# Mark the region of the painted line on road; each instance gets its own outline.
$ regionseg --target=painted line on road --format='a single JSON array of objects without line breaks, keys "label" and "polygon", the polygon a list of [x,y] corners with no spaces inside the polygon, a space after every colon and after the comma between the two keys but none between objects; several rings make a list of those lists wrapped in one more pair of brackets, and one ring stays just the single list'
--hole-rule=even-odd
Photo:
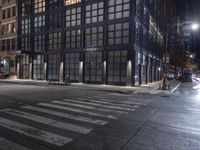
[{"label": "painted line on road", "polygon": [[3,150],[32,150],[30,149],[20,145],[8,140],[1,137],[0,138],[0,149]]},{"label": "painted line on road", "polygon": [[52,115],[65,118],[79,121],[86,122],[99,125],[104,125],[108,123],[110,121],[97,120],[99,119],[94,119],[86,117],[79,116],[67,113],[60,112],[56,111],[43,108],[32,106],[23,106],[20,108],[24,108],[29,110],[33,110],[39,112],[41,112]]},{"label": "painted line on road", "polygon": [[[115,103],[125,104],[134,105],[132,106],[137,105],[142,105],[143,106],[147,104],[137,103],[137,102],[123,101],[117,101],[108,99],[104,97],[100,98],[99,100],[108,102]],[[95,99],[95,100],[99,97],[86,97],[93,100]],[[134,99],[126,98],[129,100],[133,100]]]},{"label": "painted line on road", "polygon": [[[64,101],[64,98],[63,101],[53,101],[53,103],[61,104],[77,107],[84,108],[94,110],[102,111],[107,112],[113,112],[121,114],[125,113],[129,113],[125,111],[113,110],[105,108],[97,108],[96,106],[94,107],[91,106],[91,108],[88,107],[88,108],[85,107],[86,104],[76,104],[74,103],[79,103],[79,101],[76,102],[75,100],[70,101],[72,102]],[[101,105],[100,107],[102,107]]]},{"label": "painted line on road", "polygon": [[87,134],[92,131],[92,129],[83,127],[76,125],[68,123],[61,122],[56,120],[40,116],[33,114],[20,111],[12,109],[4,109],[2,112],[12,115],[23,118],[34,121],[40,123],[44,124],[49,126],[58,128],[71,131],[82,134]]},{"label": "painted line on road", "polygon": [[0,117],[0,126],[4,127],[11,130],[19,133],[26,136],[41,140],[42,141],[58,146],[62,146],[72,141],[73,139],[66,137],[61,136],[56,134],[41,130],[27,125],[20,123],[7,119]]},{"label": "painted line on road", "polygon": [[170,93],[172,93],[181,85],[181,81],[177,86],[170,91]]},{"label": "painted line on road", "polygon": [[98,117],[102,117],[110,119],[116,119],[118,118],[112,115],[105,115],[101,114],[88,111],[75,108],[71,108],[58,105],[54,104],[40,103],[38,103],[39,106],[43,106],[48,107],[55,108],[68,111],[79,113],[89,115]]},{"label": "painted line on road", "polygon": [[119,114],[127,113],[129,112],[114,110],[102,108],[99,108],[90,106],[90,108],[82,104],[73,104],[76,102],[71,103],[73,102],[56,101],[51,101],[54,103],[65,105],[67,105],[75,107],[84,108],[92,110],[96,110],[106,112],[118,113]]},{"label": "painted line on road", "polygon": [[104,101],[93,99],[80,98],[76,100],[80,101],[84,101],[85,103],[85,101],[95,103],[107,105],[114,106],[120,107],[119,106],[124,108],[128,108],[133,109],[138,108],[140,107],[136,105],[132,106],[125,104],[117,104],[112,102],[106,101],[102,100]]},{"label": "painted line on road", "polygon": [[88,104],[96,107],[101,107],[111,109],[115,109],[116,111],[116,109],[121,111],[125,111],[123,112],[121,113],[124,113],[128,111],[135,111],[135,109],[126,108],[117,106],[113,106],[102,104],[98,104],[93,102],[89,102],[77,100],[65,99],[62,100],[66,102],[78,103],[84,105]]}]

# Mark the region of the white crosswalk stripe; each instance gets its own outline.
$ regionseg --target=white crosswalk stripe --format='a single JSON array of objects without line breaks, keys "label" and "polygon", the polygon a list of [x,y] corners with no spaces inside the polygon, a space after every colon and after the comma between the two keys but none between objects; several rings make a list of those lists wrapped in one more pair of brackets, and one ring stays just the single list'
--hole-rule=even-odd
[{"label": "white crosswalk stripe", "polygon": [[51,144],[58,146],[62,146],[72,141],[72,139],[67,137],[62,136],[52,133],[42,130],[26,125],[21,123],[4,118],[0,117],[0,126],[4,127],[11,130],[19,133],[23,135],[31,137],[48,143]]},{"label": "white crosswalk stripe", "polygon": [[24,112],[12,109],[3,109],[5,110],[0,110],[3,111],[5,113],[9,114],[23,118],[35,121],[36,122],[37,122],[50,126],[59,128],[75,132],[82,134],[87,134],[92,131],[92,129],[83,127],[76,125],[68,123],[61,122],[56,120],[40,116],[37,115]]},{"label": "white crosswalk stripe", "polygon": [[[90,102],[81,101],[68,99],[63,99],[63,101],[71,102],[83,104],[88,104],[93,106],[102,107],[104,108],[115,109],[123,111],[134,111],[136,110],[134,109],[138,107],[133,108],[132,108],[125,107],[127,108],[119,106],[114,105],[116,106],[112,105],[114,106],[108,105],[107,106],[108,102],[105,106],[105,104],[98,104],[96,101]],[[94,102],[96,103],[93,103]]]},{"label": "white crosswalk stripe", "polygon": [[72,108],[61,106],[54,104],[41,103],[37,104],[40,106],[44,106],[52,108],[57,108],[58,109],[65,110],[78,113],[85,114],[93,116],[102,117],[112,119],[116,119],[118,118],[112,115],[105,115],[98,113],[96,113],[88,111],[75,108]]},{"label": "white crosswalk stripe", "polygon": [[97,100],[106,101],[107,102],[111,102],[119,104],[123,104],[134,105],[139,105],[143,106],[147,104],[145,104],[136,102],[130,102],[134,99],[126,98],[126,100],[131,100],[129,101],[117,101],[106,98],[101,96],[97,97],[93,96],[95,97],[87,97],[87,99],[91,100],[95,100],[93,99]]},{"label": "white crosswalk stripe", "polygon": [[41,112],[52,115],[56,116],[61,117],[67,118],[79,121],[86,122],[99,125],[104,125],[108,123],[108,121],[99,120],[97,119],[93,119],[86,117],[85,117],[74,115],[67,113],[60,112],[47,109],[33,106],[24,106],[20,107],[23,108],[36,111]]},{"label": "white crosswalk stripe", "polygon": [[[111,102],[111,103],[114,102],[112,103],[122,104],[133,105],[133,106],[137,105],[141,106],[145,106],[146,104],[135,102],[134,103],[133,98],[126,98],[126,101],[119,101],[111,100],[111,98],[108,99],[108,98],[100,96],[98,97],[99,96],[95,97],[96,96],[92,97],[87,97],[87,99],[92,100],[96,99],[95,100],[97,99],[98,101],[98,99],[102,101]],[[137,99],[139,99],[138,97]]]},{"label": "white crosswalk stripe", "polygon": [[128,108],[132,108],[133,109],[138,108],[140,107],[136,104],[132,106],[132,105],[125,104],[121,104],[116,102],[114,103],[110,101],[106,101],[103,99],[97,99],[93,100],[95,99],[80,98],[77,100],[81,100],[85,102],[85,101],[97,103],[104,104],[108,105],[117,106]]},{"label": "white crosswalk stripe", "polygon": [[[1,113],[8,116],[4,117],[0,116],[0,127],[3,127],[22,135],[36,139],[40,140],[41,142],[45,142],[59,147],[64,145],[74,140],[73,138],[73,134],[88,134],[95,129],[88,127],[84,127],[92,124],[102,126],[107,124],[113,120],[115,120],[123,114],[127,114],[134,111],[140,107],[139,103],[136,104],[128,101],[113,101],[109,99],[102,98],[102,99],[91,97],[86,98],[70,99],[65,99],[52,101],[48,103],[39,103],[33,106],[29,105],[22,106],[18,109],[5,108],[0,110]],[[44,129],[37,128],[32,125],[27,125],[27,123],[23,123],[20,121],[15,121],[19,118],[29,120],[39,125],[47,126],[49,128],[66,130],[64,131],[70,131],[71,137],[65,136],[47,131]],[[30,150],[30,149],[3,138],[0,137],[0,145],[0,149],[5,150]],[[68,119],[73,120],[77,123],[68,123]],[[9,119],[9,118],[14,116],[18,117],[13,120]],[[60,118],[65,119],[64,121],[57,120]],[[51,119],[56,117],[60,117],[57,119]],[[82,121],[81,125],[77,124]],[[66,132],[64,135],[70,133]],[[8,145],[4,147],[1,148],[4,145]],[[89,124],[82,124],[87,123]]]},{"label": "white crosswalk stripe", "polygon": [[[84,104],[85,103],[81,104],[75,104],[76,102],[75,100],[70,101],[72,102],[68,102],[64,101],[66,102],[60,101],[53,101],[53,103],[61,104],[68,105],[76,107],[84,108],[93,110],[97,110],[107,112],[112,112],[121,114],[125,113],[129,113],[128,112],[115,110],[108,109],[100,108],[89,106],[88,107],[84,105],[86,105],[86,103]],[[97,104],[96,106],[98,106]],[[78,103],[78,100],[77,102]]]},{"label": "white crosswalk stripe", "polygon": [[30,149],[20,145],[8,140],[1,137],[0,138],[0,149],[3,150],[32,150]]}]

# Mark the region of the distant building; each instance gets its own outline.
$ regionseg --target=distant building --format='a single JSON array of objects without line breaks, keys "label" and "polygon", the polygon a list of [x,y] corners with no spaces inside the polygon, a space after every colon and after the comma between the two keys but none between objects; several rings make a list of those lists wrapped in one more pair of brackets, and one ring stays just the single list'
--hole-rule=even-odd
[{"label": "distant building", "polygon": [[70,75],[70,80],[74,82],[104,84],[127,85],[134,86],[160,80],[162,75],[160,69],[162,65],[163,37],[163,16],[164,0],[72,0],[18,0],[19,20],[19,42],[18,49],[23,53],[18,62],[21,79],[46,80],[56,79],[62,81],[66,75]]},{"label": "distant building", "polygon": [[3,72],[7,74],[11,74],[16,75],[16,64],[17,46],[17,9],[16,0],[1,0],[0,3],[0,72]]}]

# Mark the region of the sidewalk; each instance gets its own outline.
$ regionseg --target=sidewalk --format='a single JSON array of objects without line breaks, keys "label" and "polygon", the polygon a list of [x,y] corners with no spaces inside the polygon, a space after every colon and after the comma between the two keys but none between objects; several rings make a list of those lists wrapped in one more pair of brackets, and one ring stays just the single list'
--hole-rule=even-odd
[{"label": "sidewalk", "polygon": [[[90,89],[100,91],[114,92],[127,94],[138,93],[148,93],[155,94],[164,93],[168,94],[174,91],[175,88],[179,86],[180,82],[180,81],[173,80],[171,81],[167,81],[167,84],[170,84],[170,90],[159,90],[159,84],[162,84],[162,81],[155,82],[142,85],[138,87],[122,86],[106,85],[90,84],[76,83],[72,83],[71,86],[62,86],[56,85],[58,87],[67,88],[65,87],[75,88]],[[48,81],[29,80],[15,79],[0,79],[0,83],[20,84],[23,85],[31,85],[48,86],[52,86],[48,84]]]}]

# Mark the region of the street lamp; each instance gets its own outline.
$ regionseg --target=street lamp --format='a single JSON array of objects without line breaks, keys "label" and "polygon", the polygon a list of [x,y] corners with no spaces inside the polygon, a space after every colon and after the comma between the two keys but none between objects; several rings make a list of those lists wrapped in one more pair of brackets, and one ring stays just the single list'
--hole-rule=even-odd
[{"label": "street lamp", "polygon": [[200,25],[196,23],[195,23],[191,25],[192,30],[195,30],[199,29]]}]

